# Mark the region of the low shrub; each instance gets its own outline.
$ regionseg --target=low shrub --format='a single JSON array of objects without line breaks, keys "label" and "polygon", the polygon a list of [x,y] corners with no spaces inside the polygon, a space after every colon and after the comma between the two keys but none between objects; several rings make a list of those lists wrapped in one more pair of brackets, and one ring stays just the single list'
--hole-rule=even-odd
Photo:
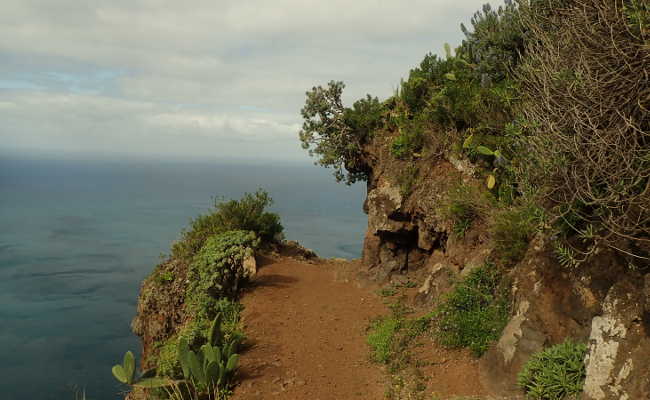
[{"label": "low shrub", "polygon": [[530,241],[535,233],[543,222],[544,216],[542,209],[533,205],[524,205],[500,212],[495,216],[491,230],[496,254],[499,261],[506,265],[513,265],[520,261],[526,253]]},{"label": "low shrub", "polygon": [[458,237],[463,237],[475,220],[483,217],[492,201],[488,192],[480,192],[476,187],[466,186],[461,184],[449,191],[448,197],[444,202],[440,211],[442,216],[451,221],[453,233]]},{"label": "low shrub", "polygon": [[587,352],[587,346],[584,344],[567,341],[534,354],[524,366],[518,377],[518,384],[530,398],[542,400],[559,400],[567,398],[576,398],[582,391],[586,375],[584,360]]},{"label": "low shrub", "polygon": [[487,264],[470,272],[465,279],[458,283],[433,313],[435,326],[435,336],[442,345],[453,348],[468,347],[477,358],[486,351],[490,343],[499,337],[509,318],[509,305],[507,292],[501,288],[501,274],[493,265]]},{"label": "low shrub", "polygon": [[186,338],[191,344],[201,340],[201,332],[205,331],[216,314],[222,307],[228,307],[228,298],[234,298],[237,294],[241,283],[246,277],[243,267],[243,261],[259,244],[259,240],[253,232],[247,231],[230,231],[213,237],[207,240],[206,244],[196,256],[190,267],[187,277],[188,283],[185,294],[185,313],[192,316],[193,322],[186,329]]},{"label": "low shrub", "polygon": [[272,200],[266,191],[261,189],[252,194],[247,193],[239,200],[216,202],[213,209],[210,213],[197,217],[190,222],[190,227],[183,231],[181,239],[172,246],[172,256],[185,261],[190,262],[203,246],[209,237],[225,232],[236,230],[252,231],[264,241],[272,241],[277,234],[281,233],[283,229],[278,214],[264,211],[272,204]]},{"label": "low shrub", "polygon": [[425,140],[426,122],[421,118],[413,120],[399,117],[396,122],[396,126],[399,132],[399,136],[395,137],[391,145],[390,151],[393,156],[398,159],[407,159],[412,157],[420,152],[424,146]]}]

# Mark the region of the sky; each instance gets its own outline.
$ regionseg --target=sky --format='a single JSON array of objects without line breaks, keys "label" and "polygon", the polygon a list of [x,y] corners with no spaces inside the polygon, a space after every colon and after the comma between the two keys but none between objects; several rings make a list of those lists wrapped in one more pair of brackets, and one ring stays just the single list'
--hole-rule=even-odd
[{"label": "sky", "polygon": [[302,123],[300,113],[308,89],[337,79],[346,82],[344,98],[347,105],[369,93],[384,99],[392,94],[401,79],[429,52],[441,54],[445,42],[456,45],[463,39],[459,24],[468,21],[486,0],[211,0],[171,1],[155,0],[1,0],[0,5],[0,154],[35,155],[66,158],[137,157],[180,159],[245,159],[302,160],[308,157],[297,138]]}]

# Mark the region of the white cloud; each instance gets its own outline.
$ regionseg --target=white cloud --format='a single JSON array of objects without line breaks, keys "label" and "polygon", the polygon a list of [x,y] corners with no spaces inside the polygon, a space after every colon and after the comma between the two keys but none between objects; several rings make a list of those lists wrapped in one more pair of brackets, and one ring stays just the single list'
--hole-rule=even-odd
[{"label": "white cloud", "polygon": [[[281,0],[271,1],[198,0],[190,2],[147,0],[80,1],[4,0],[0,14],[0,72],[5,82],[22,82],[23,90],[0,90],[0,140],[7,149],[93,152],[104,151],[137,154],[167,153],[180,155],[235,154],[240,149],[250,156],[268,155],[269,141],[277,155],[288,158],[304,157],[295,138],[301,124],[299,113],[307,88],[335,79],[347,82],[346,101],[352,101],[368,92],[387,97],[399,80],[429,51],[440,52],[445,42],[457,43],[461,37],[459,23],[468,19],[484,0],[420,0],[398,1],[374,0]],[[220,140],[213,154],[205,149]]]}]

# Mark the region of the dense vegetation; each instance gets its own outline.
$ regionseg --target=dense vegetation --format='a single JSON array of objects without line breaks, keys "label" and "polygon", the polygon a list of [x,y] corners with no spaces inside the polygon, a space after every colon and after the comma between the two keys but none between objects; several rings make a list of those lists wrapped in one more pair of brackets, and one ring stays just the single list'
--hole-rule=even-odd
[{"label": "dense vegetation", "polygon": [[518,376],[518,384],[530,398],[540,400],[560,400],[566,398],[576,398],[582,391],[586,374],[584,362],[588,347],[584,344],[567,341],[534,354],[526,364]]},{"label": "dense vegetation", "polygon": [[[249,276],[244,264],[258,248],[276,239],[282,228],[277,214],[264,211],[273,202],[266,192],[259,190],[253,194],[246,194],[239,200],[232,200],[216,203],[213,210],[192,220],[188,229],[183,231],[181,239],[172,246],[172,253],[168,260],[157,267],[145,283],[141,301],[146,301],[148,296],[177,296],[182,308],[183,322],[174,327],[171,335],[152,344],[148,360],[152,368],[143,372],[138,379],[135,375],[135,361],[132,353],[127,351],[123,364],[114,366],[113,373],[116,379],[137,389],[148,389],[147,398],[174,399],[222,399],[227,397],[238,360],[238,347],[245,337],[239,320],[242,307],[237,300],[240,288]],[[169,293],[171,287],[179,287],[180,291]]]},{"label": "dense vegetation", "polygon": [[[316,87],[309,91],[302,112],[305,122],[299,138],[324,167],[334,167],[336,178],[350,182],[366,179],[369,170],[366,146],[376,138],[389,136],[393,158],[414,164],[425,155],[464,157],[474,163],[498,204],[493,213],[524,207],[527,211],[502,214],[499,230],[509,230],[502,223],[512,216],[515,224],[523,224],[522,215],[531,211],[539,225],[548,227],[562,240],[556,244],[558,255],[566,265],[576,266],[604,246],[618,249],[635,265],[647,263],[650,252],[650,74],[648,67],[650,59],[650,5],[640,0],[508,0],[498,9],[486,5],[472,18],[470,27],[461,26],[465,38],[456,49],[446,44],[444,57],[428,53],[419,65],[411,70],[394,95],[382,102],[370,95],[348,108],[341,103],[343,82],[330,82],[327,88]],[[505,242],[508,262],[516,262],[535,228],[528,227],[513,247]],[[469,208],[455,208],[459,223],[455,229],[460,236],[474,216]],[[402,193],[408,195],[417,173],[416,167],[403,177]]]},{"label": "dense vegetation", "polygon": [[501,278],[499,272],[494,266],[488,264],[471,271],[465,279],[458,283],[437,308],[432,315],[435,320],[435,334],[441,344],[453,348],[468,347],[475,356],[481,356],[487,349],[489,344],[499,337],[509,318],[509,308],[508,293],[500,286]]},{"label": "dense vegetation", "polygon": [[[435,213],[449,222],[449,234],[460,240],[476,225],[486,226],[492,245],[488,265],[475,270],[456,286],[432,314],[425,319],[441,343],[454,347],[468,347],[479,356],[492,340],[498,338],[510,314],[502,277],[523,259],[533,238],[540,233],[551,242],[558,264],[574,269],[607,247],[632,268],[650,269],[650,59],[650,4],[640,0],[506,0],[502,7],[485,6],[472,17],[471,26],[461,26],[465,39],[455,48],[445,44],[443,56],[429,53],[402,81],[393,96],[381,101],[369,95],[348,108],[341,101],[343,82],[330,82],[326,88],[316,87],[309,91],[302,113],[305,120],[300,136],[304,147],[325,167],[333,167],[337,179],[348,183],[369,179],[377,148],[392,160],[401,195],[408,198],[436,159],[469,161],[474,177],[484,181],[482,188],[467,181],[443,194]],[[584,346],[567,342],[534,356],[520,376],[520,383],[530,397],[542,399],[556,399],[579,394],[584,378]],[[372,322],[368,338],[374,361],[395,365],[402,338],[409,337],[408,320],[397,314]]]}]

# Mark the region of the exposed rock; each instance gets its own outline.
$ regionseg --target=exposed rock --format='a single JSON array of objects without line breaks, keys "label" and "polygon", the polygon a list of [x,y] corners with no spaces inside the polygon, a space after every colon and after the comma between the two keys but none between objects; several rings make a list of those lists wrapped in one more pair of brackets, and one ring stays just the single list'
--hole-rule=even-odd
[{"label": "exposed rock", "polygon": [[[650,368],[647,361],[650,357],[650,273],[644,276],[629,269],[624,259],[613,250],[604,250],[575,270],[562,267],[554,255],[552,239],[540,233],[530,245],[525,258],[507,272],[512,285],[513,316],[499,339],[480,360],[480,378],[483,386],[497,395],[515,398],[522,395],[515,378],[532,354],[552,345],[571,339],[590,343],[590,355],[585,399],[650,399]],[[368,225],[363,250],[363,263],[368,269],[368,277],[380,282],[408,278],[421,284],[416,297],[419,303],[433,304],[453,286],[454,281],[493,258],[494,245],[488,219],[477,218],[462,236],[453,231],[454,222],[443,212],[448,194],[460,184],[484,189],[484,183],[474,178],[476,169],[469,161],[449,156],[432,155],[407,162],[394,159],[386,143],[377,141],[367,149],[369,166],[368,193],[364,208],[368,215]],[[399,189],[403,168],[415,165],[418,170],[418,179],[405,196]]]},{"label": "exposed rock", "polygon": [[589,339],[589,352],[586,359],[586,368],[587,374],[584,389],[584,398],[591,400],[620,399],[626,400],[650,398],[650,371],[647,364],[650,359],[650,340],[646,327],[642,325],[645,297],[636,283],[628,280],[618,282],[612,287],[604,301],[602,314],[593,318],[591,333]]},{"label": "exposed rock", "polygon": [[313,250],[306,248],[301,245],[296,241],[288,240],[281,243],[281,253],[286,256],[293,257],[304,260],[313,260],[318,259],[317,254]]},{"label": "exposed rock", "polygon": [[244,275],[248,277],[252,277],[256,275],[257,273],[257,264],[255,256],[251,251],[251,254],[244,258],[243,263],[243,265]]},{"label": "exposed rock", "polygon": [[419,303],[433,303],[445,293],[450,290],[457,275],[457,271],[452,267],[442,262],[431,263],[440,257],[433,256],[430,260],[429,264],[427,264],[428,272],[422,285],[418,290],[417,299]]},{"label": "exposed rock", "polygon": [[468,176],[475,176],[475,167],[468,160],[464,159],[459,159],[454,156],[450,154],[448,157],[449,162],[460,172]]},{"label": "exposed rock", "polygon": [[482,384],[492,392],[502,395],[513,396],[521,393],[516,384],[516,378],[522,367],[532,354],[543,349],[547,341],[547,337],[544,332],[539,330],[531,320],[532,312],[529,301],[522,300],[519,304],[514,317],[509,321],[496,345],[491,347],[480,361],[479,376]]}]

